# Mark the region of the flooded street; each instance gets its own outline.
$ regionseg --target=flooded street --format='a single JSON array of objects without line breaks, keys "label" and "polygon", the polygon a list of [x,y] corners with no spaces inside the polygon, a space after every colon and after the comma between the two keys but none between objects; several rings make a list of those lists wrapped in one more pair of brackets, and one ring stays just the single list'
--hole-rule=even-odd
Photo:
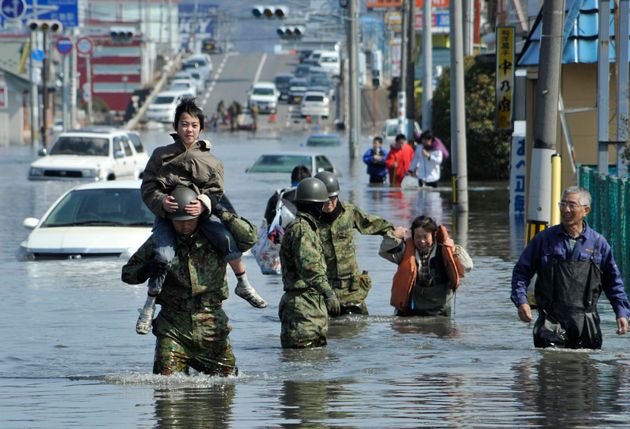
[{"label": "flooded street", "polygon": [[[36,151],[26,147],[0,148],[0,220],[0,255],[2,300],[0,310],[0,428],[313,428],[336,427],[375,428],[460,427],[628,427],[630,404],[628,337],[617,337],[614,316],[606,298],[600,300],[604,346],[600,352],[559,352],[534,350],[529,326],[519,321],[509,297],[512,267],[522,248],[523,230],[509,227],[507,183],[470,183],[470,214],[455,216],[450,205],[450,188],[419,192],[370,186],[361,157],[350,162],[347,146],[321,149],[342,172],[340,198],[405,227],[419,214],[428,214],[450,227],[455,241],[466,246],[476,265],[457,293],[453,318],[395,318],[389,300],[391,282],[396,266],[377,256],[380,238],[356,235],[359,267],[369,271],[374,286],[367,300],[371,316],[342,318],[332,322],[326,349],[284,350],[280,347],[280,324],[277,311],[283,285],[279,276],[263,276],[252,256],[245,258],[251,283],[270,304],[265,310],[254,309],[232,293],[237,279],[228,272],[231,295],[224,306],[233,327],[231,336],[240,376],[222,380],[201,375],[165,377],[151,375],[155,337],[135,334],[136,309],[144,303],[147,287],[122,284],[119,273],[125,259],[22,261],[17,257],[20,242],[28,235],[21,223],[26,216],[40,217],[52,202],[73,184],[64,182],[30,182],[25,178]],[[276,188],[289,185],[289,176],[263,176],[243,173],[261,153],[279,150],[301,150],[307,135],[209,133],[215,152],[225,163],[225,190],[239,213],[260,226],[266,202]],[[142,133],[148,152],[170,140],[164,131]],[[359,154],[369,147],[366,138]]]}]

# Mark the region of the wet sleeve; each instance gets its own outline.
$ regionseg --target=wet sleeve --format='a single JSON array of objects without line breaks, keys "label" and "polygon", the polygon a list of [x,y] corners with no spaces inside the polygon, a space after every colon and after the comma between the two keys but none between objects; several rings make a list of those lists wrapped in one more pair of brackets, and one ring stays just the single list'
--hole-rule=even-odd
[{"label": "wet sleeve", "polygon": [[153,258],[153,245],[150,237],[131,257],[128,261],[122,268],[121,279],[124,283],[131,284],[140,284],[145,282],[148,278],[143,269],[144,264]]},{"label": "wet sleeve", "polygon": [[527,297],[527,292],[531,279],[538,269],[538,259],[541,255],[542,247],[542,236],[539,234],[531,240],[521,255],[514,267],[512,277],[512,286],[511,299],[516,307],[528,302]]},{"label": "wet sleeve", "polygon": [[369,165],[374,162],[374,159],[372,150],[368,150],[364,153],[363,157],[363,161],[364,163]]},{"label": "wet sleeve", "polygon": [[621,317],[630,318],[630,304],[626,295],[622,278],[618,267],[614,259],[610,246],[604,240],[599,249],[602,256],[601,266],[602,276],[602,286],[603,290],[610,302],[612,306],[617,318]]},{"label": "wet sleeve", "polygon": [[313,288],[323,295],[331,293],[332,289],[328,282],[326,275],[326,266],[322,248],[316,231],[308,231],[304,229],[299,240],[295,240],[293,249],[294,259],[300,263],[295,264],[298,270],[299,278],[303,280],[308,286]]},{"label": "wet sleeve", "polygon": [[142,198],[147,207],[157,216],[162,217],[167,217],[162,205],[163,199],[167,196],[161,189],[158,179],[158,173],[161,166],[161,158],[158,150],[156,149],[152,154],[144,170],[141,188],[141,192]]},{"label": "wet sleeve", "polygon": [[394,236],[393,236],[392,232],[388,232],[387,234],[383,236],[383,240],[380,246],[378,255],[389,261],[394,263],[399,264],[402,259],[404,252],[405,246],[404,241]]},{"label": "wet sleeve", "polygon": [[230,212],[226,210],[220,214],[219,218],[233,236],[236,242],[237,247],[243,252],[249,250],[257,242],[258,230],[256,226],[246,219]]},{"label": "wet sleeve", "polygon": [[384,235],[388,232],[394,230],[394,226],[389,221],[377,216],[368,214],[364,212],[356,206],[352,206],[354,213],[354,228],[362,234],[365,235]]}]

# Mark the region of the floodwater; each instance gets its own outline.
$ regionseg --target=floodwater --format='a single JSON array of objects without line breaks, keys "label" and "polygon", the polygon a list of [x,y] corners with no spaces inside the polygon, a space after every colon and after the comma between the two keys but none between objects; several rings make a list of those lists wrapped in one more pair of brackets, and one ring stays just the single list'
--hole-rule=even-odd
[{"label": "floodwater", "polygon": [[[453,318],[396,318],[389,304],[389,289],[396,266],[376,256],[380,237],[356,236],[359,266],[369,271],[374,285],[367,301],[371,316],[336,319],[330,329],[328,348],[284,351],[280,346],[277,307],[282,291],[281,278],[261,275],[253,258],[246,256],[249,278],[270,304],[266,310],[254,309],[236,295],[224,302],[233,327],[231,338],[241,375],[223,380],[202,375],[165,377],[151,375],[154,337],[135,334],[136,309],[144,302],[146,287],[124,285],[119,278],[123,259],[20,261],[16,251],[28,232],[21,225],[24,216],[39,216],[71,183],[26,181],[28,165],[37,156],[27,147],[0,148],[0,254],[2,302],[0,308],[0,428],[330,428],[505,427],[627,427],[630,413],[628,338],[615,335],[614,316],[604,297],[601,307],[604,344],[602,352],[560,352],[534,350],[529,326],[520,322],[509,299],[512,266],[522,247],[523,231],[509,226],[506,183],[470,184],[470,214],[455,217],[449,202],[450,190],[416,191],[369,187],[361,159],[350,161],[346,147],[322,148],[343,172],[341,198],[406,227],[417,214],[429,214],[451,227],[455,240],[468,248],[475,265],[457,294]],[[259,225],[267,199],[275,188],[288,184],[289,177],[262,177],[243,173],[259,153],[274,150],[296,150],[305,140],[305,135],[257,135],[224,133],[210,136],[226,167],[226,190],[240,213]],[[143,134],[148,150],[169,141],[164,131]],[[235,277],[229,272],[230,290],[235,286]]]}]

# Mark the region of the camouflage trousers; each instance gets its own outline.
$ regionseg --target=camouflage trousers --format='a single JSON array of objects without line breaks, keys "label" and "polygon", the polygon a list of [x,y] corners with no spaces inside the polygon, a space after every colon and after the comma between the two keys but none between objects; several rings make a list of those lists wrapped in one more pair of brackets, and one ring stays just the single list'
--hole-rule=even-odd
[{"label": "camouflage trousers", "polygon": [[328,315],[324,299],[322,295],[316,291],[311,289],[295,291],[287,291],[282,297],[279,306],[279,315],[281,322],[281,343],[283,348],[305,348],[325,346],[328,329]]},{"label": "camouflage trousers", "polygon": [[237,374],[236,361],[228,336],[231,329],[228,324],[228,318],[221,307],[210,308],[206,307],[199,311],[190,312],[184,311],[174,311],[167,308],[162,309],[153,324],[153,333],[157,337],[153,370],[155,374],[169,375],[175,373],[189,373],[190,368],[209,375],[216,375],[225,376]]},{"label": "camouflage trousers", "polygon": [[371,287],[371,279],[365,271],[361,275],[358,274],[348,279],[334,279],[330,281],[332,287],[340,302],[341,306],[340,316],[348,314],[355,314],[368,315],[368,309],[365,300]]}]

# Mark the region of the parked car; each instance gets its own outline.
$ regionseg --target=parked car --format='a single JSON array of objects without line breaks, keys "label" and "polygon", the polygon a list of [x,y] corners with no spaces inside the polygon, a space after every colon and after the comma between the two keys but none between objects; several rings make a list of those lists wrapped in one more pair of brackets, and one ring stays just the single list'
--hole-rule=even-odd
[{"label": "parked car", "polygon": [[274,79],[274,83],[279,93],[279,100],[286,100],[288,97],[289,88],[290,82],[294,75],[286,74],[277,74]]},{"label": "parked car", "polygon": [[311,76],[310,77],[308,83],[308,91],[315,91],[317,90],[325,92],[330,99],[334,99],[335,89],[335,85],[329,77],[316,74]]},{"label": "parked car", "polygon": [[288,96],[288,100],[287,100],[289,104],[300,104],[303,97],[307,90],[308,84],[307,80],[302,78],[295,78],[290,81]]},{"label": "parked car", "polygon": [[192,80],[195,84],[196,86],[197,94],[202,94],[204,91],[206,87],[206,79],[199,71],[191,69],[187,71],[190,75]]},{"label": "parked car", "polygon": [[49,151],[40,151],[41,158],[30,165],[28,180],[79,180],[102,181],[124,178],[141,178],[148,159],[147,155],[138,135],[134,132],[106,128],[100,129],[95,128],[91,129],[75,130],[61,133],[54,142]]},{"label": "parked car", "polygon": [[23,223],[24,227],[32,230],[27,239],[20,244],[21,252],[28,258],[61,258],[95,256],[116,256],[133,253],[150,237],[153,222],[155,217],[142,201],[140,190],[141,181],[137,180],[87,184],[76,187],[63,194],[46,212],[41,219],[33,218],[26,218]]},{"label": "parked car", "polygon": [[[396,135],[399,134],[398,118],[386,119],[386,121],[383,129],[383,133],[384,144],[390,144],[394,143]],[[414,120],[414,132],[419,134],[421,131],[419,124]],[[407,128],[407,119],[404,120],[403,129],[406,130]],[[413,136],[407,136],[409,140],[413,138]],[[403,134],[408,134],[404,130]]]},{"label": "parked car", "polygon": [[195,82],[191,79],[175,79],[169,84],[168,91],[186,93],[190,94],[195,97],[197,96],[197,86]]},{"label": "parked car", "polygon": [[337,146],[341,145],[341,138],[336,134],[314,134],[309,136],[306,143],[307,146]]},{"label": "parked car", "polygon": [[320,53],[319,62],[319,66],[325,69],[327,69],[332,76],[340,76],[340,62],[339,53],[335,51],[324,51]]},{"label": "parked car", "polygon": [[199,54],[196,54],[189,57],[182,63],[182,69],[187,70],[191,69],[199,71],[206,79],[210,79],[213,70],[213,66],[211,58],[208,54],[203,53]]},{"label": "parked car", "polygon": [[176,108],[183,97],[193,97],[192,93],[183,93],[180,91],[165,91],[157,94],[153,101],[150,104],[147,109],[146,115],[146,119],[150,121],[155,121],[165,123],[173,123]]},{"label": "parked car", "polygon": [[273,82],[256,82],[251,88],[248,93],[248,107],[257,106],[259,113],[277,113],[277,104],[279,96],[278,90]]},{"label": "parked car", "polygon": [[341,177],[340,172],[325,155],[317,153],[307,152],[275,152],[261,155],[246,171],[248,173],[282,173],[289,174],[296,165],[304,165],[308,166],[313,174],[323,171],[330,171]]},{"label": "parked car", "polygon": [[293,75],[297,78],[307,78],[309,75],[311,66],[307,64],[299,64],[295,69]]},{"label": "parked car", "polygon": [[302,117],[311,116],[320,116],[326,119],[328,118],[330,109],[328,96],[323,92],[315,91],[307,91],[302,99],[300,107],[300,112]]}]

